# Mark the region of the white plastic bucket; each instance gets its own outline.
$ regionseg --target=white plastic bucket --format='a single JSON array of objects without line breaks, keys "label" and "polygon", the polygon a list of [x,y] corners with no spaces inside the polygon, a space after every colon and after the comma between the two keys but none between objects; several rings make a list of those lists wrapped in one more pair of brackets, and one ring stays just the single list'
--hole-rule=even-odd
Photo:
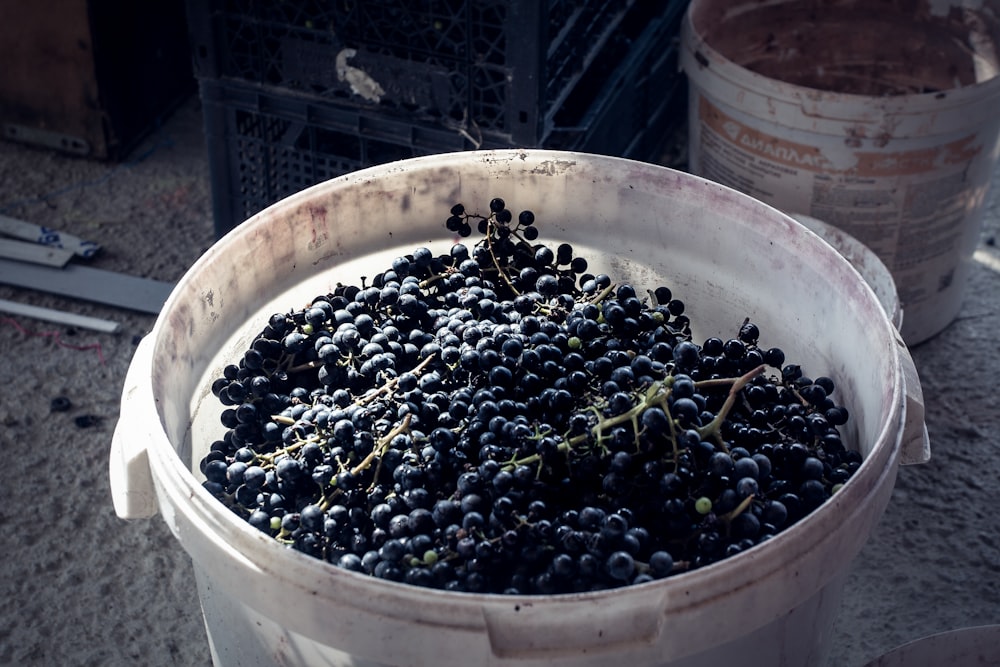
[{"label": "white plastic bucket", "polygon": [[1000,665],[1000,625],[985,625],[958,629],[927,636],[907,643],[866,664],[865,667],[940,667],[945,665],[958,667],[987,666]]},{"label": "white plastic bucket", "polygon": [[904,314],[900,305],[896,286],[890,271],[876,254],[864,244],[841,229],[827,224],[810,216],[792,213],[791,217],[818,235],[848,260],[872,289],[895,328],[900,329],[902,324]]},{"label": "white plastic bucket", "polygon": [[[111,486],[118,515],[137,519],[159,513],[192,559],[216,665],[608,665],[821,665],[830,641],[844,576],[888,502],[899,462],[925,460],[929,454],[919,384],[906,348],[870,288],[840,254],[789,216],[730,189],[688,174],[618,158],[547,151],[461,152],[418,158],[352,173],[305,190],[256,215],[210,248],[178,283],[130,366],[110,455]],[[833,377],[853,418],[845,438],[866,456],[858,472],[830,501],[792,528],[736,557],[681,575],[625,589],[564,596],[510,596],[455,593],[407,586],[347,571],[289,549],[257,531],[210,496],[192,470],[222,429],[209,382],[245,347],[270,314],[330,290],[339,281],[349,283],[422,244],[442,251],[453,243],[442,224],[453,202],[484,210],[491,197],[503,197],[513,208],[534,210],[547,243],[570,242],[591,261],[591,269],[642,285],[668,284],[688,305],[697,338],[735,331],[746,316],[758,323],[768,344],[782,346],[790,358]]]},{"label": "white plastic bucket", "polygon": [[920,0],[910,3],[837,0],[820,2],[793,0],[692,0],[682,27],[681,65],[689,80],[689,159],[692,172],[742,191],[788,212],[809,215],[848,232],[872,249],[892,271],[906,316],[901,333],[908,344],[915,345],[941,331],[959,312],[992,174],[1000,152],[1000,7],[998,0]]}]

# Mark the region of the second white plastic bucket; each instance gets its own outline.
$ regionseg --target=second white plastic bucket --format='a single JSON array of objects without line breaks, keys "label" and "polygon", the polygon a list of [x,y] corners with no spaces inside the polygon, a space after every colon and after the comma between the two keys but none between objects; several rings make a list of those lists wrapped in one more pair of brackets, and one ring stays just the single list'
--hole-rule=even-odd
[{"label": "second white plastic bucket", "polygon": [[1000,151],[1000,4],[995,0],[920,0],[913,2],[758,0],[692,0],[682,28],[681,64],[689,80],[689,159],[692,172],[738,189],[785,211],[812,216],[844,230],[872,249],[892,271],[904,312],[903,337],[912,346],[940,332],[959,312],[990,182]]},{"label": "second white plastic bucket", "polygon": [[[130,365],[110,456],[111,488],[119,516],[137,519],[159,513],[192,559],[216,665],[435,665],[439,667],[584,665],[797,667],[824,664],[845,574],[887,505],[900,462],[925,460],[928,454],[919,384],[908,353],[877,298],[855,269],[828,244],[786,215],[729,188],[671,169],[610,157],[547,151],[496,151],[429,156],[359,171],[310,188],[265,210],[218,241],[181,279]],[[761,328],[762,340],[785,349],[788,357],[833,378],[852,417],[843,437],[865,457],[858,471],[826,504],[782,533],[732,558],[674,577],[622,589],[558,596],[504,596],[429,590],[355,573],[289,549],[235,515],[201,486],[197,463],[223,431],[210,381],[246,346],[270,315],[327,292],[340,281],[348,284],[421,245],[443,252],[454,242],[443,222],[455,202],[483,211],[492,197],[503,197],[511,207],[534,210],[547,243],[569,242],[591,261],[591,270],[649,287],[665,283],[685,299],[698,339],[732,332],[749,316]]]},{"label": "second white plastic bucket", "polygon": [[896,285],[891,273],[878,256],[865,245],[839,228],[834,227],[812,217],[800,214],[791,214],[794,219],[821,237],[849,261],[871,287],[893,325],[900,330],[904,317],[899,302]]}]

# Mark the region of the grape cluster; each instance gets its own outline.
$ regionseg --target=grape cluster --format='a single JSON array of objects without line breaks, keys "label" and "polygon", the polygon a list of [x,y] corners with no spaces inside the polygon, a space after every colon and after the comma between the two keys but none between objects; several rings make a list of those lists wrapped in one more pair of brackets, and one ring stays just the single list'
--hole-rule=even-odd
[{"label": "grape cluster", "polygon": [[419,247],[373,278],[370,285],[340,285],[300,309],[274,314],[240,359],[227,366],[211,388],[223,405],[224,435],[200,462],[207,489],[251,525],[293,548],[347,569],[394,581],[449,590],[517,594],[560,594],[636,584],[691,570],[744,551],[787,528],[829,498],[860,465],[861,456],[845,447],[837,430],[849,416],[831,397],[835,384],[827,377],[810,378],[779,349],[761,347],[757,325],[745,320],[732,338],[693,341],[685,306],[665,285],[643,294],[602,274],[592,275],[570,245],[540,245],[533,212],[523,211],[515,218],[502,199],[493,199],[488,215],[471,214],[459,203],[452,208],[445,226],[460,237],[483,234],[473,246],[457,243],[441,256]]}]

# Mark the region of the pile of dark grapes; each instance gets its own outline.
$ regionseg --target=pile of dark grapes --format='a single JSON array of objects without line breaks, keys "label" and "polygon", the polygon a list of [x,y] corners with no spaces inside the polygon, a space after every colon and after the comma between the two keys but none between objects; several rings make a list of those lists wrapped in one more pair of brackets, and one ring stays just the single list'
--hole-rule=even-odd
[{"label": "pile of dark grapes", "polygon": [[763,348],[753,322],[734,323],[734,336],[694,342],[684,304],[664,285],[644,294],[605,275],[594,275],[570,245],[540,245],[532,211],[514,216],[501,199],[492,200],[488,215],[472,214],[456,203],[445,226],[460,237],[483,235],[472,247],[458,242],[443,256],[420,247],[362,285],[339,286],[300,309],[274,315],[238,361],[226,367],[211,389],[225,407],[220,418],[227,431],[201,462],[206,488],[251,525],[288,546],[347,569],[389,580],[456,591],[520,594],[560,594],[637,584],[698,568],[749,549],[798,521],[830,497],[860,466],[861,456],[845,447],[837,430],[849,416],[831,397],[835,384],[827,377],[810,378],[778,348]]}]

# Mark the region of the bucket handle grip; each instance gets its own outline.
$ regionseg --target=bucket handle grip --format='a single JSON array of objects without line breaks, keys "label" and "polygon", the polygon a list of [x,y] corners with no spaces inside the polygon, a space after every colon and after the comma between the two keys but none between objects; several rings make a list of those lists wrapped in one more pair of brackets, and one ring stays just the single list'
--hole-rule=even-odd
[{"label": "bucket handle grip", "polygon": [[147,425],[160,423],[155,408],[150,381],[153,351],[152,336],[148,335],[142,339],[137,347],[127,373],[123,387],[120,415],[113,434],[109,459],[109,470],[113,504],[117,516],[126,519],[150,518],[159,512],[149,462],[147,446],[152,436]]},{"label": "bucket handle grip", "polygon": [[929,462],[931,455],[929,436],[925,422],[925,405],[918,373],[908,348],[897,330],[896,335],[897,351],[904,379],[906,408],[901,445],[900,465],[908,465]]}]

